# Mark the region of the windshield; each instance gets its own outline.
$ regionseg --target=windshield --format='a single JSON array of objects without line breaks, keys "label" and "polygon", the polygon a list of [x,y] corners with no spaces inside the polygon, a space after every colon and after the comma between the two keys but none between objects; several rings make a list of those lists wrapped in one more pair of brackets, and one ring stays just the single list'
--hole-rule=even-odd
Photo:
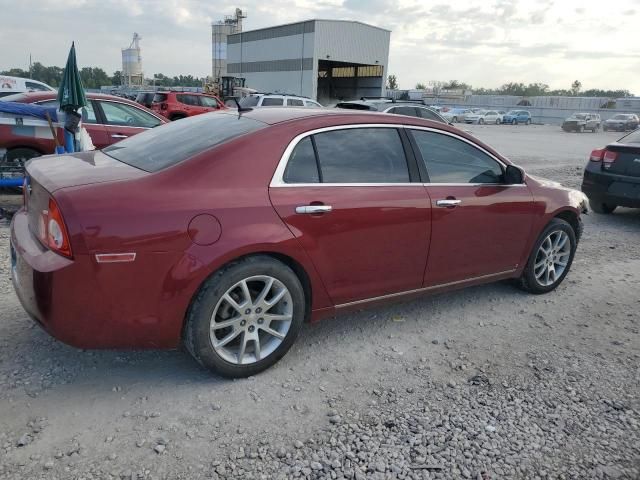
[{"label": "windshield", "polygon": [[167,124],[144,132],[128,138],[104,149],[103,152],[119,161],[148,172],[155,172],[179,163],[212,147],[248,133],[265,127],[264,123],[233,114],[217,113],[212,113],[191,117]]},{"label": "windshield", "polygon": [[625,120],[629,118],[629,115],[618,114],[611,118],[614,120]]}]

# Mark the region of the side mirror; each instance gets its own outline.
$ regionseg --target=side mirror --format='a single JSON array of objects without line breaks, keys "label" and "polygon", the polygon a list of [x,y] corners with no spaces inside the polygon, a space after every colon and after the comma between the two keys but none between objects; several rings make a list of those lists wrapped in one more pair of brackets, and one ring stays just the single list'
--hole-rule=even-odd
[{"label": "side mirror", "polygon": [[511,185],[520,184],[524,183],[524,172],[519,168],[512,165],[507,165],[506,170],[504,176],[506,184]]}]

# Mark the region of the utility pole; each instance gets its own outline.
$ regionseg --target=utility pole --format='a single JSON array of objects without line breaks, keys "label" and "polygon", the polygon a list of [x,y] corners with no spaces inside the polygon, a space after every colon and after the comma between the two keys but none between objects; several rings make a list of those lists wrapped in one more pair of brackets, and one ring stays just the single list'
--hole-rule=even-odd
[{"label": "utility pole", "polygon": [[29,78],[32,79],[32,57],[30,52],[29,59]]}]

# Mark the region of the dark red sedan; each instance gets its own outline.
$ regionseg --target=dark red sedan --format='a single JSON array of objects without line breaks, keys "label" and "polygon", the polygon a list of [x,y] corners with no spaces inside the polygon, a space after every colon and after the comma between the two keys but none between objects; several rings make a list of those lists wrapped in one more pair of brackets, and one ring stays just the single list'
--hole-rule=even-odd
[{"label": "dark red sedan", "polygon": [[175,348],[182,342],[200,363],[226,376],[248,376],[269,367],[284,355],[294,342],[303,322],[376,303],[511,278],[530,293],[546,293],[559,286],[569,271],[581,231],[585,196],[580,192],[529,176],[492,149],[454,127],[413,117],[337,110],[259,109],[246,112],[216,112],[193,117],[153,129],[100,151],[34,159],[27,164],[28,182],[25,207],[14,216],[11,228],[12,281],[25,309],[52,335],[69,344],[85,348]]}]

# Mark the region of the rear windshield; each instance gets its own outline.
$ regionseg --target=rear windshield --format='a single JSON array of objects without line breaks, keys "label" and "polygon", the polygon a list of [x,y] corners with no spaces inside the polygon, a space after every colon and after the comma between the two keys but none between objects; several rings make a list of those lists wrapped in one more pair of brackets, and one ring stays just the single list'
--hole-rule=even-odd
[{"label": "rear windshield", "polygon": [[640,129],[638,129],[621,138],[618,142],[618,143],[627,144],[640,144]]},{"label": "rear windshield", "polygon": [[148,130],[105,148],[103,152],[119,161],[148,172],[155,172],[177,164],[210,148],[266,126],[264,123],[233,114],[217,113],[211,113],[190,117]]},{"label": "rear windshield", "polygon": [[371,106],[363,104],[355,103],[340,103],[335,106],[338,108],[344,109],[361,110],[371,110],[372,108]]},{"label": "rear windshield", "polygon": [[167,99],[167,94],[160,94],[156,93],[153,98],[153,103],[161,103],[166,101]]}]

